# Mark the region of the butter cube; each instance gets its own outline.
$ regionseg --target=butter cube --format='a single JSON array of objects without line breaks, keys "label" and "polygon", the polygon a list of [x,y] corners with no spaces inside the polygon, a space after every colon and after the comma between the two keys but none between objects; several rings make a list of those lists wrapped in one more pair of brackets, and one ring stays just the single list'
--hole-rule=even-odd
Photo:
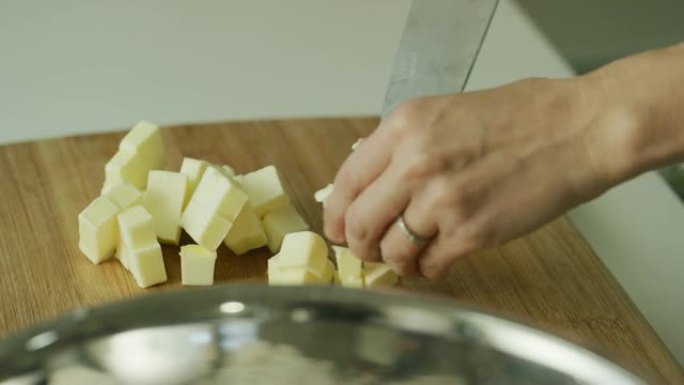
[{"label": "butter cube", "polygon": [[344,286],[350,287],[363,288],[364,282],[363,264],[361,260],[354,255],[351,250],[345,247],[336,246],[332,246],[335,256],[337,264],[337,272],[340,283]]},{"label": "butter cube", "polygon": [[158,126],[145,121],[141,121],[129,131],[119,144],[119,150],[105,166],[105,182],[101,193],[106,193],[117,184],[125,182],[131,183],[140,190],[144,190],[146,186],[147,176],[150,170],[163,168],[165,153],[162,136]]},{"label": "butter cube", "polygon": [[198,245],[187,245],[181,247],[180,251],[181,267],[181,277],[183,285],[192,285],[201,286],[212,285],[214,281],[214,272],[217,255],[216,251],[208,250]]},{"label": "butter cube", "polygon": [[364,262],[364,287],[369,288],[384,286],[390,286],[395,285],[398,279],[395,273],[391,269],[390,267],[382,263],[372,263]]},{"label": "butter cube", "polygon": [[132,250],[142,248],[157,243],[152,216],[142,205],[137,205],[123,211],[118,216],[119,232],[122,242]]},{"label": "butter cube", "polygon": [[187,190],[185,197],[184,206],[185,207],[191,198],[208,165],[206,161],[185,157],[182,162],[180,173],[186,175],[187,179],[188,179]]},{"label": "butter cube", "polygon": [[123,265],[126,270],[129,270],[129,249],[126,245],[122,240],[119,240],[119,241],[116,248],[115,258]]},{"label": "butter cube", "polygon": [[129,248],[128,260],[130,269],[138,285],[142,288],[146,288],[167,281],[167,275],[165,269],[161,247],[155,239],[154,243],[138,249]]},{"label": "butter cube", "polygon": [[118,238],[118,231],[116,217],[119,211],[119,207],[107,198],[101,196],[92,201],[78,216],[79,224],[79,248],[88,258],[92,262],[97,264],[111,257],[114,252]]},{"label": "butter cube", "polygon": [[208,208],[201,207],[196,210],[190,211],[186,210],[183,215],[182,220],[183,227],[188,234],[196,243],[209,250],[216,250],[220,244],[226,237],[231,228],[232,223]]},{"label": "butter cube", "polygon": [[276,255],[268,260],[268,281],[270,285],[292,285],[313,284],[328,283],[312,270],[306,267],[283,267],[281,263],[281,259],[279,255]]},{"label": "butter cube", "polygon": [[336,271],[335,266],[332,261],[328,260],[326,262],[326,268],[322,276],[320,276],[321,279],[323,283],[333,283]]},{"label": "butter cube", "polygon": [[309,228],[305,221],[299,214],[293,205],[288,203],[284,206],[268,213],[264,216],[262,222],[268,241],[268,248],[272,253],[276,253],[280,250],[283,239],[285,235],[290,233],[307,230]]},{"label": "butter cube", "polygon": [[223,165],[222,168],[224,172],[224,174],[232,178],[235,178],[237,175],[234,169],[228,165]]},{"label": "butter cube", "polygon": [[216,169],[212,167],[208,167],[205,171],[185,211],[191,211],[200,210],[204,208],[217,213],[228,221],[233,222],[236,218],[242,208],[247,202],[247,196],[236,183],[232,181]]},{"label": "butter cube", "polygon": [[315,192],[314,197],[315,201],[323,204],[332,193],[334,188],[334,184],[328,184],[323,188]]},{"label": "butter cube", "polygon": [[288,234],[284,237],[281,249],[279,253],[280,265],[283,268],[287,268],[294,267],[311,269],[317,276],[321,277],[326,276],[328,248],[322,237],[315,233],[310,231],[303,231]]},{"label": "butter cube", "polygon": [[241,179],[242,186],[249,197],[249,202],[255,210],[258,215],[262,217],[267,213],[285,205],[289,202],[289,198],[286,194],[282,185],[277,169],[272,164],[261,169],[244,175]]},{"label": "butter cube", "polygon": [[106,193],[106,197],[114,203],[121,209],[124,210],[130,207],[140,204],[142,199],[142,194],[136,187],[129,183],[124,182],[114,186]]},{"label": "butter cube", "polygon": [[154,219],[154,227],[157,238],[162,242],[176,245],[179,243],[181,230],[181,214],[187,188],[187,177],[183,174],[169,171],[151,170],[148,176],[147,189],[144,195],[144,205]]},{"label": "butter cube", "polygon": [[160,169],[164,168],[165,150],[160,128],[156,124],[143,120],[136,124],[125,136],[121,141],[119,146],[120,152],[128,152],[135,153],[139,162],[147,166],[148,170],[155,169]]},{"label": "butter cube", "polygon": [[142,162],[135,152],[119,150],[105,166],[105,187],[102,189],[108,191],[116,185],[125,182],[130,183],[140,190],[144,190],[146,186],[147,174],[151,168]]},{"label": "butter cube", "polygon": [[265,246],[268,242],[262,223],[256,213],[251,206],[246,204],[243,207],[228,233],[224,241],[225,245],[231,249],[235,254],[240,255],[245,253],[250,250]]}]

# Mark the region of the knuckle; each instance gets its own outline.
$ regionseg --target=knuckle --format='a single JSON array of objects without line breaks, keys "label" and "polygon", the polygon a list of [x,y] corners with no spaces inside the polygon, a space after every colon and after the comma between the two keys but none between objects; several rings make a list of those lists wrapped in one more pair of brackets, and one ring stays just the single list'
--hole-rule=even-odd
[{"label": "knuckle", "polygon": [[395,264],[401,264],[405,261],[411,257],[407,250],[403,250],[400,248],[396,247],[396,245],[389,242],[385,239],[383,239],[380,244],[380,248],[382,255],[383,260],[388,263]]},{"label": "knuckle", "polygon": [[425,102],[425,98],[414,98],[401,103],[391,113],[388,118],[389,118],[390,126],[399,129],[412,126],[412,125],[420,114],[423,109]]},{"label": "knuckle", "polygon": [[437,261],[433,261],[421,261],[420,266],[421,274],[425,277],[431,280],[437,280],[442,278],[448,274],[450,270],[450,262],[441,260]]},{"label": "knuckle", "polygon": [[443,213],[446,209],[452,218],[457,222],[465,221],[469,216],[471,208],[471,199],[467,190],[462,188],[450,178],[439,178],[434,180],[430,187],[431,191],[428,202],[428,211],[434,213]]},{"label": "knuckle", "polygon": [[360,211],[355,207],[357,206],[351,205],[347,210],[345,217],[345,227],[347,234],[348,241],[359,243],[363,243],[368,237],[368,232],[366,223]]},{"label": "knuckle", "polygon": [[405,163],[404,168],[404,176],[407,178],[423,178],[432,175],[435,171],[435,163],[432,157],[428,154],[424,152],[417,152],[408,158]]},{"label": "knuckle", "polygon": [[491,232],[481,227],[477,227],[473,228],[472,227],[466,231],[462,240],[462,248],[464,251],[464,253],[468,253],[480,250],[493,245],[493,238]]},{"label": "knuckle", "polygon": [[410,277],[415,276],[414,269],[410,267],[409,263],[405,262],[401,263],[392,265],[392,270],[398,275],[402,277]]}]

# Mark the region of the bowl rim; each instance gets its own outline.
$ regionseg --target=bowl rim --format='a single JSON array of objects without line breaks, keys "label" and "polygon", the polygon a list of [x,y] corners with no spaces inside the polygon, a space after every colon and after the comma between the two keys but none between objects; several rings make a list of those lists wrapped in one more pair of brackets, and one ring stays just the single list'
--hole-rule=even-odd
[{"label": "bowl rim", "polygon": [[[585,375],[588,384],[618,383],[622,384],[647,385],[643,379],[585,344],[562,337],[549,329],[491,309],[484,309],[452,298],[411,291],[394,289],[378,290],[360,290],[328,285],[282,286],[270,286],[259,283],[230,283],[206,287],[180,288],[78,309],[60,317],[21,330],[0,341],[0,381],[33,371],[52,354],[74,343],[136,329],[184,324],[193,320],[200,322],[198,309],[214,309],[217,316],[230,317],[219,309],[222,303],[237,302],[263,306],[309,306],[322,304],[385,314],[398,311],[416,312],[445,318],[453,322],[470,323],[478,327],[476,338],[496,349],[576,377],[578,373],[569,370],[570,366],[586,371],[588,365],[594,375]],[[555,363],[536,352],[523,355],[511,342],[519,342],[522,337],[548,348],[553,348],[565,355],[570,354],[578,361],[569,366],[567,356]],[[393,326],[406,331],[410,325],[401,322]],[[430,333],[421,324],[413,332]],[[497,339],[513,339],[504,344]]]}]

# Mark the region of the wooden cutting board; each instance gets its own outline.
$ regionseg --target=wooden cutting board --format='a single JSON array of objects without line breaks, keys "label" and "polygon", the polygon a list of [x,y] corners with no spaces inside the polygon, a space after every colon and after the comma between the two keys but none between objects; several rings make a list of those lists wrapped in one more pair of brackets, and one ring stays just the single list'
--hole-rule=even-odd
[{"label": "wooden cutting board", "polygon": [[[156,292],[181,288],[179,260],[176,248],[169,247],[164,250],[170,282],[147,290],[139,289],[130,275],[115,261],[94,266],[78,250],[77,214],[101,191],[104,164],[116,151],[122,132],[33,142],[0,147],[0,227],[3,231],[0,240],[0,337],[75,309]],[[501,247],[481,252],[457,261],[449,280],[441,283],[411,281],[404,283],[408,289],[445,295],[544,327],[587,345],[640,374],[660,382],[674,384],[684,384],[684,372],[618,284],[567,219],[561,218],[532,234]],[[278,167],[295,204],[314,230],[321,232],[321,206],[312,200],[312,194],[331,180],[357,138],[366,136],[376,127],[377,119],[361,119],[324,119],[248,122],[170,127],[165,129],[169,168],[177,171],[184,155],[233,166],[238,172],[246,172],[271,163]],[[268,250],[258,250],[243,256],[234,256],[223,245],[218,252],[216,282],[264,281]]]}]

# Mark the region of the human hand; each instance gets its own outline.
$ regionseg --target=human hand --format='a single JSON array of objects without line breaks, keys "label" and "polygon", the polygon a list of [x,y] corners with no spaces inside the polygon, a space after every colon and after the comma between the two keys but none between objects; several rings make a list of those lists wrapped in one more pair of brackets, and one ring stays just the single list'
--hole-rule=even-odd
[{"label": "human hand", "polygon": [[[343,164],[335,179],[335,189],[324,205],[325,234],[335,243],[347,242],[353,253],[367,261],[385,261],[401,276],[445,277],[453,260],[474,251],[505,242],[539,227],[573,206],[596,196],[624,177],[623,160],[614,149],[621,144],[610,138],[605,128],[629,119],[619,113],[607,113],[599,108],[596,95],[580,78],[563,80],[530,79],[487,91],[422,98],[407,102],[381,122],[376,131],[362,142]],[[423,245],[411,241],[395,223],[402,214],[411,231],[431,241]]]}]

